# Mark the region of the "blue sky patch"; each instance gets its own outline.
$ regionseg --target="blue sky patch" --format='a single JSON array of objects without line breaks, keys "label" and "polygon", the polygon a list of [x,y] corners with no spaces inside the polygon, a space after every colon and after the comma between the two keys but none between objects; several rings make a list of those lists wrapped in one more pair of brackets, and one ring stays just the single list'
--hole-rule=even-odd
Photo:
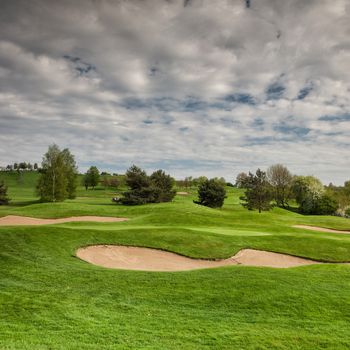
[{"label": "blue sky patch", "polygon": [[282,98],[284,93],[286,89],[281,83],[277,82],[270,84],[266,90],[266,95],[268,100],[271,100],[278,99]]},{"label": "blue sky patch", "polygon": [[344,114],[340,115],[326,115],[319,118],[320,121],[340,122],[349,121],[350,121],[350,114]]}]

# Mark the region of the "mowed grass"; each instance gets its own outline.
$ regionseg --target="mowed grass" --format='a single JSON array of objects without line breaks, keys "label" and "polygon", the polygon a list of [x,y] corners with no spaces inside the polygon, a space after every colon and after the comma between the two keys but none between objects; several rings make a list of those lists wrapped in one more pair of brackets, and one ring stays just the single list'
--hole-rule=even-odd
[{"label": "mowed grass", "polygon": [[224,258],[232,255],[242,248],[254,248],[286,253],[329,262],[350,261],[350,235],[315,232],[294,228],[295,224],[306,224],[350,230],[350,220],[333,217],[309,217],[277,208],[270,212],[260,214],[243,209],[239,203],[239,190],[230,189],[225,205],[221,211],[194,205],[195,191],[189,196],[177,196],[172,203],[131,207],[112,204],[113,191],[100,188],[94,191],[79,188],[77,199],[63,203],[47,204],[38,203],[34,190],[37,174],[27,172],[19,184],[14,174],[6,175],[13,204],[0,208],[0,216],[11,214],[41,217],[61,217],[79,215],[94,215],[128,217],[131,221],[120,223],[68,223],[57,225],[22,227],[0,227],[0,349],[346,349],[350,348],[350,265],[325,264],[288,269],[259,268],[236,266],[186,272],[166,273],[129,271],[106,269],[91,265],[74,257],[77,247],[98,243],[133,245],[159,248],[198,258]]}]

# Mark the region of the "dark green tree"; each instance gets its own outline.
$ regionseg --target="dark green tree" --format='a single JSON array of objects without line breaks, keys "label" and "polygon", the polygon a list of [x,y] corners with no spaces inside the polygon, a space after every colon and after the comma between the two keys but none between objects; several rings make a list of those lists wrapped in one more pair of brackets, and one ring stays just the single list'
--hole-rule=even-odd
[{"label": "dark green tree", "polygon": [[265,210],[270,210],[272,206],[271,203],[273,196],[272,190],[267,178],[266,173],[258,169],[255,175],[249,172],[248,179],[246,183],[246,188],[245,195],[239,198],[243,201],[242,205],[248,209],[251,210],[257,209],[260,213]]},{"label": "dark green tree", "polygon": [[158,203],[164,202],[168,202],[172,201],[176,194],[176,190],[174,190],[175,181],[171,176],[167,174],[162,170],[157,170],[150,176],[151,184],[154,190],[154,201]]},{"label": "dark green tree", "polygon": [[328,194],[324,194],[315,202],[314,214],[319,215],[332,215],[336,212],[338,208],[338,204],[336,200],[329,195]]},{"label": "dark green tree", "polygon": [[125,182],[126,180],[126,185],[132,190],[138,190],[145,187],[149,187],[151,182],[145,171],[135,165],[133,165],[127,170],[126,175],[126,177]]},{"label": "dark green tree", "polygon": [[0,181],[0,205],[4,205],[8,204],[10,199],[8,197],[7,192],[8,188],[5,185],[4,181]]},{"label": "dark green tree", "polygon": [[161,170],[156,171],[149,177],[146,172],[133,164],[126,172],[125,181],[130,190],[124,192],[120,202],[127,205],[133,205],[151,203],[167,202],[172,200],[176,193],[173,188],[175,180]]},{"label": "dark green tree", "polygon": [[226,197],[226,193],[225,186],[222,181],[215,179],[207,179],[201,183],[198,187],[198,201],[194,201],[195,203],[213,208],[221,208],[224,203]]}]

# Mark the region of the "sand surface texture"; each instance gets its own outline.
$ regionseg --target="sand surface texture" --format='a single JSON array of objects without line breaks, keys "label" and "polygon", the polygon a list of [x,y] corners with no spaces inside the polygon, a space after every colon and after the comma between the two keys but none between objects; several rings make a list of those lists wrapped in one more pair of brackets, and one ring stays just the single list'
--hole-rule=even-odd
[{"label": "sand surface texture", "polygon": [[349,234],[350,234],[350,231],[338,230],[326,228],[319,227],[315,226],[303,225],[294,225],[293,227],[299,228],[306,229],[314,231],[325,232],[332,233]]},{"label": "sand surface texture", "polygon": [[129,220],[126,218],[105,217],[93,216],[81,216],[64,218],[54,219],[45,219],[28,217],[20,216],[8,215],[0,218],[0,226],[15,225],[39,225],[56,224],[70,222],[119,222]]},{"label": "sand surface texture", "polygon": [[230,258],[221,260],[205,260],[188,258],[177,254],[156,249],[110,245],[96,245],[78,249],[76,254],[79,258],[92,264],[109,268],[114,268],[132,270],[155,271],[181,271],[225,266],[232,265],[261,266],[266,267],[285,268],[314,264],[318,264],[318,262],[288,255],[250,249],[243,249],[234,256]]}]

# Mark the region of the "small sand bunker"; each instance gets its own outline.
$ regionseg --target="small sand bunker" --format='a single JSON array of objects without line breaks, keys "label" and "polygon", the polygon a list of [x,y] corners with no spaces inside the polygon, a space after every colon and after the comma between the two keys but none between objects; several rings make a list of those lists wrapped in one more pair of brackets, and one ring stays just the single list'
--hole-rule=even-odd
[{"label": "small sand bunker", "polygon": [[20,216],[8,215],[0,218],[0,226],[23,225],[41,225],[56,224],[70,222],[116,222],[127,221],[127,218],[104,217],[96,216],[81,216],[64,218],[54,219],[45,219],[28,217]]},{"label": "small sand bunker", "polygon": [[182,256],[177,254],[156,249],[111,245],[96,245],[78,249],[76,254],[79,258],[92,264],[109,268],[114,268],[132,270],[155,271],[180,271],[219,267],[233,265],[259,266],[266,267],[285,268],[305,265],[318,264],[319,262],[283,254],[269,252],[250,249],[244,249],[231,258],[220,260],[210,260],[194,259]]},{"label": "small sand bunker", "polygon": [[184,195],[185,196],[190,194],[187,192],[180,192],[182,191],[178,192],[177,191],[177,195]]},{"label": "small sand bunker", "polygon": [[338,230],[326,228],[319,227],[315,226],[303,225],[295,225],[292,227],[305,229],[309,230],[322,232],[335,233],[346,234],[350,234],[350,231]]}]

